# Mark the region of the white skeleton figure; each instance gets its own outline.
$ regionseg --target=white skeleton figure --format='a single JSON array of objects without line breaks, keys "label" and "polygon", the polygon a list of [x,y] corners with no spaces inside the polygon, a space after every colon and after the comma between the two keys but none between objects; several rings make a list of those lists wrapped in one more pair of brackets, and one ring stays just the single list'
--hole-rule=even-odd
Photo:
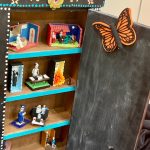
[{"label": "white skeleton figure", "polygon": [[[75,0],[70,0],[70,2],[73,2]],[[78,2],[78,0],[75,1]]]},{"label": "white skeleton figure", "polygon": [[[36,0],[36,2],[39,2],[41,0]],[[29,0],[31,1],[33,0]]]},{"label": "white skeleton figure", "polygon": [[88,0],[88,4],[94,4],[94,0]]},{"label": "white skeleton figure", "polygon": [[19,0],[10,0],[12,1],[11,4],[18,4]]}]

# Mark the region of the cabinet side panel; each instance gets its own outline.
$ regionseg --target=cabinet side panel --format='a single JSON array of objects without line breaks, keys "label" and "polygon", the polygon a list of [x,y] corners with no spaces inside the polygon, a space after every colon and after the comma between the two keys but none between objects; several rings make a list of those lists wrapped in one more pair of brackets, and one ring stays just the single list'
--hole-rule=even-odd
[{"label": "cabinet side panel", "polygon": [[108,24],[116,23],[116,19],[109,16],[92,11],[89,11],[86,28],[85,38],[83,44],[83,50],[80,67],[77,90],[76,90],[74,107],[71,122],[71,126],[69,135],[68,150],[107,150],[112,146],[116,150],[133,150],[139,130],[147,99],[150,87],[150,40],[150,29],[141,26],[135,25],[135,29],[137,34],[137,40],[135,44],[131,46],[123,46],[123,49],[120,49],[113,53],[106,53],[103,48],[100,33],[93,28],[92,23],[100,21],[106,22]]},{"label": "cabinet side panel", "polygon": [[8,67],[7,69],[8,63],[7,56],[8,58],[7,49],[7,40],[9,32],[7,29],[9,25],[10,19],[10,15],[9,10],[11,9],[7,8],[4,8],[0,7],[0,19],[1,17],[0,24],[0,103],[1,101],[0,106],[0,141],[1,141],[0,145],[1,149],[3,149],[3,145],[4,143],[3,139],[4,131],[5,111],[5,102],[7,86],[7,75]]},{"label": "cabinet side panel", "polygon": [[0,26],[0,97],[1,103],[4,99],[3,100],[4,96],[4,92],[7,90],[4,88],[8,88],[5,85],[7,78],[4,77],[7,76],[6,65],[8,64],[7,59],[7,52],[6,54],[7,48],[6,50],[7,44],[7,33],[10,33],[8,32],[7,31],[7,27],[9,23],[8,20],[9,20],[8,17],[8,9],[7,7],[5,11],[3,7],[1,11],[0,9],[0,19],[1,17]]}]

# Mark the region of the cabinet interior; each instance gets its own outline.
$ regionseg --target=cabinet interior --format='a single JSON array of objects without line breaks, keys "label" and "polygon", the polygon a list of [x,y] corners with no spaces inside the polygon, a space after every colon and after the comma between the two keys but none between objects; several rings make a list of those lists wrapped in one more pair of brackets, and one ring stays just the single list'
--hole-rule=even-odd
[{"label": "cabinet interior", "polygon": [[[37,47],[32,48],[25,50],[28,52],[33,52],[45,50],[56,50],[62,48],[54,47],[49,47],[46,42],[47,38],[47,29],[48,23],[59,23],[76,24],[81,26],[84,32],[86,23],[87,13],[87,9],[65,9],[51,10],[48,8],[36,8],[32,9],[28,8],[12,8],[10,13],[11,19],[10,25],[14,25],[29,22],[34,23],[40,26],[39,39],[39,43]],[[17,134],[20,132],[24,132],[38,128],[38,126],[34,126],[29,124],[22,128],[18,129],[10,124],[12,121],[16,119],[19,109],[20,105],[25,105],[27,114],[25,118],[31,119],[30,115],[30,110],[34,107],[38,105],[46,105],[49,109],[49,115],[47,120],[46,125],[59,122],[65,120],[70,120],[73,105],[74,101],[74,91],[68,92],[32,98],[18,100],[6,103],[6,110],[5,117],[6,115],[5,126],[5,135],[12,134]],[[77,80],[80,61],[80,54],[73,54],[69,55],[64,55],[41,57],[9,60],[9,64],[16,62],[20,62],[24,65],[23,80],[23,88],[22,92],[10,93],[8,89],[7,93],[7,97],[20,96],[18,95],[32,93],[32,91],[25,84],[25,82],[31,74],[33,68],[35,63],[38,62],[40,66],[40,73],[49,75],[49,71],[51,67],[50,65],[50,61],[59,59],[60,60],[65,60],[65,64],[64,73],[65,78],[71,77],[72,79],[71,85],[75,86]],[[33,134],[29,134],[22,136],[8,139],[6,141],[11,143],[12,147],[12,150],[24,150],[26,149],[31,150],[35,149],[38,150],[42,150],[45,148],[41,144],[41,136],[42,132],[38,132]],[[58,145],[57,150],[64,150],[66,146],[69,129],[68,125],[60,127],[56,127],[56,141]],[[23,52],[15,52],[9,51],[9,54],[14,54],[21,53]],[[57,89],[57,87],[51,87],[44,90],[50,89],[49,90]],[[10,80],[8,80],[8,85],[10,84]]]}]

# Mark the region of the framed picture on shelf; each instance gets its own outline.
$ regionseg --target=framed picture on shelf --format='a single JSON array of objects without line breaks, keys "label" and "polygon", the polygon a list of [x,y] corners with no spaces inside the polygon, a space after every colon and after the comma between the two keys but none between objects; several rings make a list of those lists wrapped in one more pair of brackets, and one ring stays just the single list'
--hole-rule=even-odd
[{"label": "framed picture on shelf", "polygon": [[20,92],[22,91],[23,75],[24,64],[23,66],[23,64],[18,62],[19,63],[14,63],[10,64],[10,71],[11,69],[10,77],[10,81],[9,90],[11,93]]},{"label": "framed picture on shelf", "polygon": [[60,86],[64,84],[65,82],[64,72],[65,62],[64,60],[52,60],[51,63],[50,78],[50,84],[54,86]]}]

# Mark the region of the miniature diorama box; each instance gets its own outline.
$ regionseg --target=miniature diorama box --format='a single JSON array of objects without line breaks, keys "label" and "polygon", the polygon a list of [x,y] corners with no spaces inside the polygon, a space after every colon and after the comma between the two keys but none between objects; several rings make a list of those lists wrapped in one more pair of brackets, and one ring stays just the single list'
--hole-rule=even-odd
[{"label": "miniature diorama box", "polygon": [[39,30],[40,27],[37,25],[30,23],[26,23],[24,24],[20,24],[13,26],[10,27],[9,45],[9,48],[14,51],[20,51],[25,50],[29,48],[37,46],[38,42]]},{"label": "miniature diorama box", "polygon": [[79,47],[81,46],[82,36],[82,28],[80,26],[71,24],[49,24],[48,27],[48,38],[47,36],[48,44],[49,46],[53,46],[66,47]]},{"label": "miniature diorama box", "polygon": [[[150,37],[150,29],[133,23],[131,9],[127,8],[122,11],[118,19],[101,13],[96,10],[104,5],[104,0],[56,0],[41,0],[37,1],[23,0],[0,0],[0,16],[1,20],[0,37],[0,47],[1,51],[0,58],[0,115],[0,123],[1,149],[22,150],[48,150],[52,149],[65,150],[127,150],[133,150],[139,142],[140,129],[142,128],[143,112],[146,111],[148,93],[150,86],[150,61],[149,57],[150,53],[150,45],[149,41]],[[88,8],[96,8],[91,10]]]}]

